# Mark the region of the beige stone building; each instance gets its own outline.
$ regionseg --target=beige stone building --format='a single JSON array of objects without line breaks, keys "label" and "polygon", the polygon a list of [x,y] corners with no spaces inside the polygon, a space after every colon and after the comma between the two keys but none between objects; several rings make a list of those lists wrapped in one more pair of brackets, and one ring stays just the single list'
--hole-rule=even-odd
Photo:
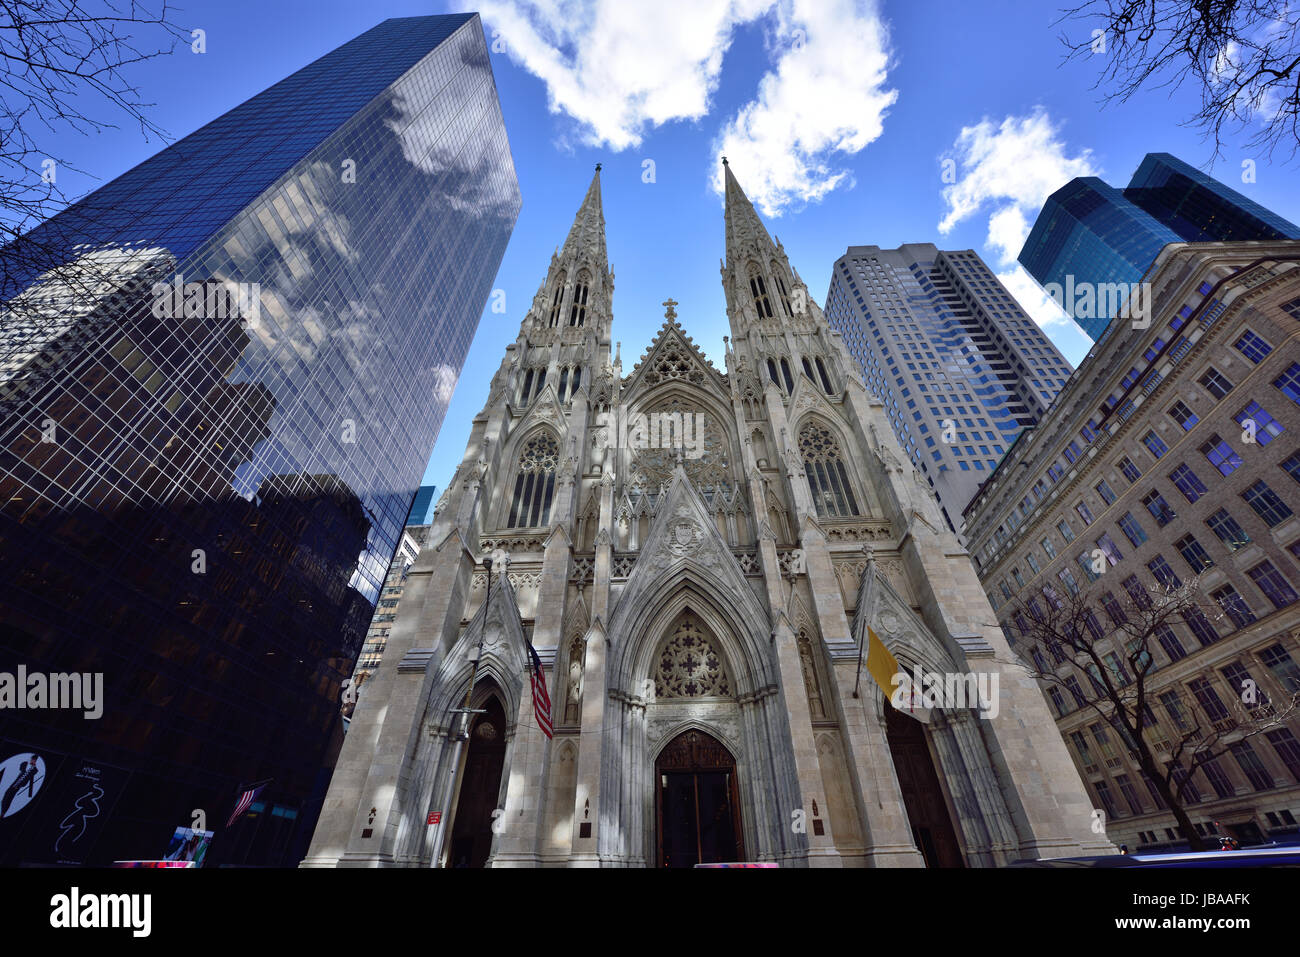
[{"label": "beige stone building", "polygon": [[[1072,855],[1110,849],[1090,828],[1091,804],[1034,681],[1012,657],[965,550],[943,520],[930,490],[899,449],[882,407],[727,168],[723,282],[731,330],[722,371],[708,361],[679,325],[671,298],[662,330],[628,372],[611,340],[614,278],[607,261],[598,172],[505,357],[408,578],[381,667],[361,695],[305,866],[673,866],[736,861],[825,866],[995,865],[1023,857]],[[905,670],[998,678],[997,706],[894,710],[860,663],[869,623]],[[530,692],[527,641],[537,649],[551,694],[554,737],[540,731]],[[473,677],[466,741],[459,708]]]},{"label": "beige stone building", "polygon": [[345,690],[341,711],[350,720],[362,688],[381,664],[389,635],[404,591],[409,571],[428,535],[430,525],[408,525],[404,529],[384,580],[370,625],[349,685]]},{"label": "beige stone building", "polygon": [[[967,508],[965,529],[982,580],[1010,640],[1025,626],[1028,603],[1046,601],[1045,592],[1087,589],[1102,630],[1114,628],[1107,598],[1196,579],[1210,613],[1198,624],[1163,635],[1147,697],[1154,722],[1145,732],[1160,755],[1196,726],[1228,751],[1193,775],[1189,815],[1202,836],[1227,835],[1248,843],[1300,837],[1300,719],[1286,716],[1288,701],[1300,690],[1300,311],[1300,242],[1280,241],[1167,245],[1145,277],[1154,298],[1148,324],[1115,319],[1061,392],[1049,417],[1021,437]],[[1143,775],[1120,734],[1070,689],[1043,682],[1059,727],[1099,809],[1106,811],[1110,839],[1137,849],[1175,845],[1182,841],[1171,813]],[[1039,660],[1036,669],[1064,676],[1068,668]],[[1118,673],[1127,684],[1133,679],[1120,660]]]}]

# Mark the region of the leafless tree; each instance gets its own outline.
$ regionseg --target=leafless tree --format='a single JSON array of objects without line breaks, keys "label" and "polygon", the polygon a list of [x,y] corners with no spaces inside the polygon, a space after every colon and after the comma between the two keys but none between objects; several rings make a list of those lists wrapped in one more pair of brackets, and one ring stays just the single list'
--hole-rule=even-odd
[{"label": "leafless tree", "polygon": [[[1057,23],[1071,22],[1071,32],[1060,37],[1069,51],[1065,59],[1099,59],[1102,64],[1096,88],[1108,88],[1102,102],[1125,101],[1144,87],[1175,89],[1189,81],[1199,89],[1201,108],[1188,122],[1214,141],[1216,158],[1221,156],[1229,129],[1254,129],[1248,141],[1249,149],[1271,157],[1278,149],[1290,160],[1300,149],[1300,5],[1291,0],[1090,0],[1064,11]],[[1086,38],[1080,31],[1091,28]]]},{"label": "leafless tree", "polygon": [[1207,849],[1186,812],[1195,772],[1227,751],[1230,744],[1280,726],[1300,705],[1300,688],[1287,689],[1286,700],[1271,701],[1264,690],[1249,682],[1216,718],[1190,699],[1180,684],[1156,684],[1164,711],[1179,710],[1160,725],[1153,709],[1153,680],[1158,655],[1181,657],[1181,634],[1216,634],[1211,622],[1224,614],[1215,604],[1203,602],[1196,579],[1170,588],[1119,590],[1121,598],[1097,583],[1089,589],[1044,590],[1043,597],[1030,599],[1012,615],[1020,633],[1014,646],[1027,667],[1047,688],[1056,687],[1078,706],[1090,708],[1119,735],[1176,820],[1194,850]]},{"label": "leafless tree", "polygon": [[11,392],[17,379],[40,374],[29,361],[43,343],[65,336],[81,316],[103,312],[105,302],[139,270],[130,253],[95,248],[97,231],[120,211],[97,208],[93,200],[82,204],[75,215],[50,219],[70,203],[62,188],[64,172],[82,172],[50,146],[71,131],[90,136],[123,123],[138,127],[146,139],[166,137],[148,116],[148,106],[129,76],[134,66],[172,51],[185,33],[172,22],[166,0],[0,0],[0,273],[0,393]]}]

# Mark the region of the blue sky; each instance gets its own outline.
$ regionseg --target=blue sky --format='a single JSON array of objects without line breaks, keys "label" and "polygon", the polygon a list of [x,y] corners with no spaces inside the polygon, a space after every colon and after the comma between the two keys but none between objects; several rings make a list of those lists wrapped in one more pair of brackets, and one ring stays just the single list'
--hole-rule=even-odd
[{"label": "blue sky", "polygon": [[[175,16],[186,27],[206,30],[206,53],[179,52],[141,65],[132,72],[157,123],[177,138],[385,18],[465,9],[482,11],[524,205],[495,285],[506,293],[506,315],[485,312],[424,480],[442,487],[461,458],[471,421],[486,398],[486,387],[570,223],[597,161],[601,163],[610,260],[615,273],[614,330],[628,371],[663,323],[663,299],[677,299],[679,320],[718,365],[727,328],[718,265],[725,248],[717,172],[722,151],[819,302],[823,302],[832,264],[849,245],[933,242],[943,248],[974,248],[1000,274],[1072,363],[1081,360],[1090,342],[1046,302],[1012,260],[1045,195],[1076,175],[1098,175],[1121,187],[1148,151],[1167,151],[1205,169],[1212,149],[1185,121],[1199,104],[1194,90],[1153,89],[1103,109],[1095,85],[1104,55],[1063,64],[1062,30],[1087,38],[1091,24],[1057,24],[1057,3],[1027,0],[864,2],[857,0],[486,0],[482,3],[193,1]],[[63,170],[58,185],[74,197],[130,168],[162,147],[128,127],[88,137],[70,134],[47,140],[50,150],[98,179]],[[1300,221],[1300,168],[1247,152],[1248,130],[1231,139],[1213,174],[1292,221]],[[1241,182],[1245,160],[1255,161],[1255,183]],[[954,183],[943,178],[945,159],[953,160]]]}]

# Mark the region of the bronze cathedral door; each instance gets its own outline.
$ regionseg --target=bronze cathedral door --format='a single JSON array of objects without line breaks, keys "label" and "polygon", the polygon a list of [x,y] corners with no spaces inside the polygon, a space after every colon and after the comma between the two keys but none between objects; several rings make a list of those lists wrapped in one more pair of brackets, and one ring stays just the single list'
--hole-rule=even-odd
[{"label": "bronze cathedral door", "polygon": [[917,848],[922,853],[927,867],[964,867],[964,862],[926,739],[924,725],[919,721],[886,705],[887,737],[908,818]]},{"label": "bronze cathedral door", "polygon": [[471,727],[468,754],[465,763],[452,832],[449,867],[472,868],[484,867],[491,852],[493,813],[497,806],[506,747],[504,711],[494,695],[483,706],[487,713],[477,715]]},{"label": "bronze cathedral door", "polygon": [[735,760],[725,746],[703,731],[690,730],[682,733],[665,748],[656,762],[656,808],[658,865],[662,867],[690,867],[698,863],[720,863],[744,860]]}]

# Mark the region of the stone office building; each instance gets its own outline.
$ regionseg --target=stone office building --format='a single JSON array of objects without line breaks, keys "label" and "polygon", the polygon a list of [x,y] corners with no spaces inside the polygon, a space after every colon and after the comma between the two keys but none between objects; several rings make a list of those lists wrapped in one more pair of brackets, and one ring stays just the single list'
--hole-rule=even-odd
[{"label": "stone office building", "polygon": [[[731,332],[723,372],[706,359],[679,324],[670,298],[662,330],[627,374],[611,341],[613,274],[608,267],[598,174],[505,356],[406,584],[382,665],[361,695],[305,866],[675,866],[732,861],[831,866],[997,865],[1017,858],[1079,854],[1109,847],[1089,829],[1091,806],[1036,686],[1011,656],[971,565],[924,480],[899,449],[882,405],[727,168],[723,281]],[[859,665],[869,622],[903,668],[942,673],[995,672],[1002,689],[996,716],[983,720],[969,707],[897,712]],[[552,697],[553,738],[539,730],[529,685],[527,641],[537,649]],[[469,687],[474,717],[462,749],[459,708]],[[665,422],[683,425],[690,442],[665,441]],[[484,559],[496,555],[489,593]]]},{"label": "stone office building", "polygon": [[[1170,244],[1145,276],[1156,298],[1149,328],[1115,321],[1074,374],[1045,421],[1022,437],[967,508],[966,526],[981,579],[1014,648],[1029,601],[1082,588],[1099,597],[1098,619],[1111,626],[1105,593],[1133,594],[1197,577],[1204,601],[1217,611],[1197,627],[1170,631],[1160,640],[1147,694],[1155,721],[1145,732],[1156,753],[1166,755],[1191,727],[1219,736],[1226,752],[1193,774],[1188,812],[1201,835],[1230,834],[1245,843],[1296,837],[1300,805],[1300,719],[1275,720],[1300,689],[1300,334],[1300,241]],[[1044,685],[1060,728],[1094,799],[1110,820],[1108,837],[1133,848],[1177,844],[1181,839],[1173,819],[1113,728],[1069,689]],[[1247,680],[1261,691],[1256,707],[1238,707]],[[1092,560],[1100,550],[1107,566],[1099,576]]]}]

